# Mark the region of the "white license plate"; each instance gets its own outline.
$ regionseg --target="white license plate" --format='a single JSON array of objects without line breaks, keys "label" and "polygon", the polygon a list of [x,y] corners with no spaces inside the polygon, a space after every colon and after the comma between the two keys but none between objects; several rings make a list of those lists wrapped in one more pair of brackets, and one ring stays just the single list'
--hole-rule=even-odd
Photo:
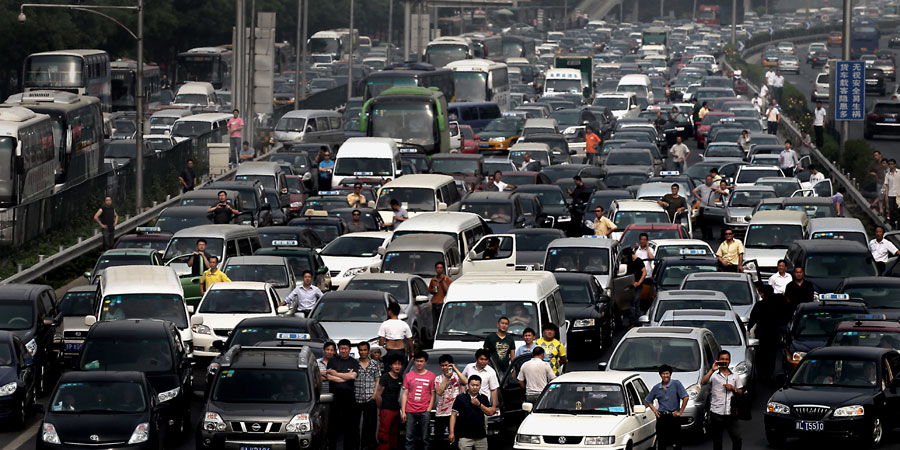
[{"label": "white license plate", "polygon": [[240,446],[240,450],[271,450],[271,446]]},{"label": "white license plate", "polygon": [[795,423],[795,429],[799,431],[824,431],[824,423],[820,421],[811,421],[797,420]]},{"label": "white license plate", "polygon": [[866,80],[866,84],[871,85],[875,85],[877,84],[877,80]]},{"label": "white license plate", "polygon": [[885,117],[884,120],[886,122],[892,123],[896,122],[896,119],[894,118]]},{"label": "white license plate", "polygon": [[675,130],[679,132],[684,131],[685,129],[685,127],[675,127]]}]

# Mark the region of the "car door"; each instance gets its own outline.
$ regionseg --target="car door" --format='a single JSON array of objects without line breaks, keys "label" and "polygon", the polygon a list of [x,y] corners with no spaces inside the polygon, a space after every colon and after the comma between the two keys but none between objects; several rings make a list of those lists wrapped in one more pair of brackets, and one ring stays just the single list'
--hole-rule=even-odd
[{"label": "car door", "polygon": [[[638,416],[638,426],[639,426],[635,440],[635,443],[642,442],[634,446],[637,448],[650,448],[653,441],[652,438],[656,431],[656,418],[652,411],[648,411],[646,415],[647,419],[643,420]],[[649,391],[642,379],[638,378],[634,378],[630,382],[637,394],[637,398],[643,405],[643,399],[647,397]]]},{"label": "car door", "polygon": [[[619,254],[610,266],[616,269],[612,284],[612,290],[615,306],[614,312],[619,313],[627,312],[631,307],[634,295],[632,283],[634,282],[634,276],[627,273],[627,266],[628,262],[624,256]],[[613,252],[614,255],[619,252]]]},{"label": "car door", "polygon": [[434,331],[433,309],[431,303],[431,296],[428,292],[427,286],[423,279],[417,277],[413,279],[413,286],[416,290],[417,296],[424,296],[427,298],[420,306],[423,322],[424,322],[422,326],[428,331],[423,335],[430,338],[433,337]]},{"label": "car door", "polygon": [[[463,273],[469,273],[470,270],[489,271],[514,271],[516,258],[516,236],[511,234],[489,234],[480,239],[476,245],[470,250],[463,263]],[[496,252],[490,251],[488,246],[495,242],[499,245]]]},{"label": "car door", "polygon": [[[35,376],[34,361],[19,337],[13,335],[13,343],[18,369],[18,379],[28,388],[32,387],[36,381]],[[26,392],[32,392],[29,388]]]},{"label": "car door", "polygon": [[511,423],[518,423],[523,419],[525,414],[522,409],[522,405],[525,400],[525,389],[520,386],[518,382],[518,375],[522,365],[526,362],[531,359],[531,354],[526,354],[513,359],[510,364],[505,373],[500,374],[500,383],[501,413],[505,416],[504,420],[512,419]]},{"label": "car door", "polygon": [[625,384],[626,398],[629,405],[629,410],[635,419],[634,426],[632,433],[634,442],[640,442],[649,437],[651,425],[650,415],[653,412],[647,408],[641,414],[634,411],[635,406],[644,406],[643,398],[639,397],[636,389],[632,381],[627,381]]},{"label": "car door", "polygon": [[276,292],[272,286],[267,287],[267,292],[272,304],[272,315],[276,315],[279,305],[280,307],[281,300]]},{"label": "car door", "polygon": [[818,182],[811,187],[815,196],[822,197],[831,197],[833,194],[833,187],[831,179],[825,179]]}]

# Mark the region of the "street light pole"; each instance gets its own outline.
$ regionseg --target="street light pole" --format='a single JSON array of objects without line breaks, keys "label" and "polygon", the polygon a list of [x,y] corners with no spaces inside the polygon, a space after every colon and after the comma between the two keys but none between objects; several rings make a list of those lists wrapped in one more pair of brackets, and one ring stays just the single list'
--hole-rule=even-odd
[{"label": "street light pole", "polygon": [[299,109],[300,91],[300,78],[302,50],[301,51],[303,44],[301,40],[302,18],[302,8],[303,0],[298,0],[297,5],[296,49],[295,73],[294,77],[295,77],[294,101],[293,108],[295,110]]},{"label": "street light pole", "polygon": [[354,30],[354,8],[355,4],[354,0],[350,0],[350,16],[349,20],[350,46],[348,54],[348,74],[347,97],[348,103],[353,94],[353,75],[352,71],[353,65],[353,56],[355,35]]},{"label": "street light pole", "polygon": [[731,44],[736,46],[736,27],[737,11],[736,13],[737,7],[737,0],[732,0],[731,22]]},{"label": "street light pole", "polygon": [[[843,18],[842,55],[842,59],[848,62],[851,58],[851,0],[843,0]],[[841,122],[840,150],[843,155],[849,136],[850,125],[849,121],[845,120]],[[831,100],[834,105],[838,104],[833,97]],[[832,84],[836,81],[831,80]]]}]

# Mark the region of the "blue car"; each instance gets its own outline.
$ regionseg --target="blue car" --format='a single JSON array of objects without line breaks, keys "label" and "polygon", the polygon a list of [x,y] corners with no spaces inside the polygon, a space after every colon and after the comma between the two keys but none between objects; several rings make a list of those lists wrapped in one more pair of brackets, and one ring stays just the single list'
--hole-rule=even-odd
[{"label": "blue car", "polygon": [[0,420],[5,420],[17,429],[24,427],[28,415],[36,399],[35,387],[36,373],[34,365],[34,360],[19,337],[8,331],[0,331]]}]

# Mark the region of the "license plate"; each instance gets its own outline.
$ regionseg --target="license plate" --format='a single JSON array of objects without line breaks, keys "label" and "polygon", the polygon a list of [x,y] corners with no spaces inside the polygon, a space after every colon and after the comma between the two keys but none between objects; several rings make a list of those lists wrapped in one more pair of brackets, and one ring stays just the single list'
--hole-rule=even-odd
[{"label": "license plate", "polygon": [[889,118],[887,117],[883,119],[885,120],[883,121],[892,123],[896,122],[896,118]]},{"label": "license plate", "polygon": [[83,344],[84,343],[78,342],[76,343],[66,343],[65,345],[65,349],[66,351],[79,352],[81,351]]},{"label": "license plate", "polygon": [[684,131],[685,129],[685,127],[675,127],[675,130],[678,132]]},{"label": "license plate", "polygon": [[489,147],[489,143],[479,143],[479,147]]},{"label": "license plate", "polygon": [[240,450],[271,450],[271,446],[240,446]]},{"label": "license plate", "polygon": [[809,421],[797,420],[795,423],[795,429],[799,431],[824,431],[824,423],[820,421]]},{"label": "license plate", "polygon": [[876,85],[877,84],[877,80],[866,80],[866,84],[872,85]]}]

